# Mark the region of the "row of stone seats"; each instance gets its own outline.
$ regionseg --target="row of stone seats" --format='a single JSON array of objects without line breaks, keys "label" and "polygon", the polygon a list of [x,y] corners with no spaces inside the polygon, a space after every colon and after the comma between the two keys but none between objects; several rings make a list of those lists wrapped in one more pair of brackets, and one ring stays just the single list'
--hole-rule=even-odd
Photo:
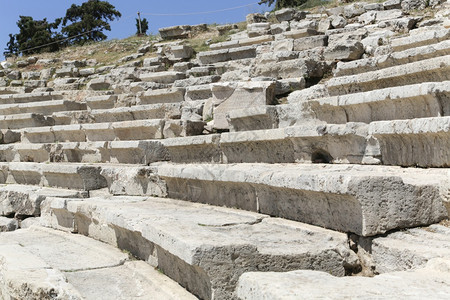
[{"label": "row of stone seats", "polygon": [[[0,171],[0,192],[5,213],[23,218],[41,214],[40,222],[46,226],[86,235],[127,251],[159,269],[202,299],[262,298],[272,294],[256,284],[254,279],[261,275],[247,272],[310,269],[341,276],[376,267],[378,272],[391,272],[386,254],[404,258],[395,271],[408,269],[410,257],[416,255],[421,267],[430,259],[448,256],[446,230],[434,225],[429,228],[428,240],[433,241],[434,251],[418,251],[417,244],[409,240],[397,248],[389,246],[389,238],[395,242],[411,232],[390,234],[394,230],[433,224],[448,217],[448,170],[444,168],[425,169],[364,165],[360,163],[373,163],[449,167],[449,116],[442,117],[448,92],[448,68],[444,60],[442,72],[430,72],[433,83],[413,82],[410,94],[399,91],[405,84],[401,81],[382,93],[434,104],[424,114],[419,108],[399,116],[395,115],[357,116],[358,107],[367,97],[371,103],[392,102],[375,94],[379,86],[369,92],[332,96],[329,85],[318,86],[291,94],[288,105],[273,107],[277,84],[271,80],[259,82],[220,83],[194,88],[146,91],[134,97],[141,99],[130,107],[116,107],[121,95],[86,99],[88,110],[52,113],[56,120],[72,125],[24,129],[22,143],[2,145]],[[232,127],[243,131],[200,136],[149,140],[145,133],[122,125],[138,125],[147,130],[156,123],[161,137],[166,137],[163,124],[196,120],[200,110],[187,110],[186,99],[204,102],[203,111],[214,117],[213,126],[225,131]],[[366,123],[350,123],[339,104],[355,105],[355,117]],[[177,74],[160,72],[147,77],[177,85]],[[266,119],[245,119],[245,112],[234,110],[255,104],[253,114]],[[225,68],[239,68],[241,64],[256,62],[244,59],[237,62],[224,62]],[[78,266],[74,273],[65,275],[70,283],[77,282]],[[364,255],[370,251],[377,263],[371,264]],[[6,269],[16,269],[16,263],[0,269],[4,275]],[[136,141],[105,141],[119,137]],[[63,279],[55,285],[68,289]],[[173,120],[161,120],[168,114],[175,116]],[[98,123],[83,124],[85,117]],[[25,256],[27,245],[17,253]],[[432,283],[420,282],[427,287],[436,287]],[[311,91],[323,94],[306,97]],[[434,275],[438,280],[448,273]],[[155,120],[144,120],[154,113]],[[311,161],[335,164],[310,164]],[[84,293],[95,288],[80,288]],[[318,225],[327,229],[304,224],[300,222]],[[394,153],[398,148],[407,154]],[[384,284],[382,276],[375,280]],[[444,245],[434,241],[444,239]],[[292,121],[296,126],[285,126]],[[403,105],[401,99],[394,105]],[[294,61],[285,60],[287,66]],[[21,273],[22,278],[30,273]],[[188,297],[182,294],[173,297]],[[111,272],[109,280],[116,274]]]},{"label": "row of stone seats", "polygon": [[[380,121],[369,124],[355,123],[320,125],[307,125],[265,130],[260,130],[181,138],[175,137],[195,133],[191,128],[195,129],[196,123],[177,121],[147,120],[60,126],[24,129],[22,133],[22,144],[1,145],[1,158],[7,161],[33,161],[40,162],[51,161],[58,157],[60,161],[81,162],[108,162],[112,160],[120,163],[137,162],[152,162],[168,160],[183,163],[188,162],[245,163],[253,162],[274,163],[291,163],[298,162],[331,163],[374,164],[431,167],[447,167],[449,155],[444,149],[448,149],[450,117],[440,117],[408,120]],[[121,149],[135,152],[132,158],[110,154]],[[173,130],[182,127],[184,131]],[[154,147],[153,151],[143,149]],[[105,141],[124,141],[119,143]],[[129,140],[137,140],[135,144]],[[188,148],[193,150],[185,152]]]}]

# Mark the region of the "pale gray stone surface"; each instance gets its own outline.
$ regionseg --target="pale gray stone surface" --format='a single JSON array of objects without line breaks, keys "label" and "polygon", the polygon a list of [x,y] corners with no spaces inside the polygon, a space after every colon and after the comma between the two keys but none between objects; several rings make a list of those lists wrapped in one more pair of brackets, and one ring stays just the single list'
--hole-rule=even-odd
[{"label": "pale gray stone surface", "polygon": [[416,228],[395,232],[383,237],[377,237],[372,240],[371,244],[372,255],[376,268],[376,272],[383,274],[386,273],[423,268],[432,260],[437,258],[448,259],[450,255],[450,227],[436,224],[428,227]]},{"label": "pale gray stone surface", "polygon": [[[196,164],[159,164],[151,167],[115,167],[107,170],[103,168],[102,175],[106,177],[111,194],[150,195],[167,195],[184,200],[246,209],[265,213],[338,230],[354,232],[360,235],[369,236],[385,232],[395,228],[402,228],[438,222],[449,215],[445,207],[448,174],[446,170],[433,169],[427,170],[380,166],[336,165],[321,165],[301,164],[297,165],[269,164],[232,164],[226,165]],[[423,211],[424,202],[429,209]],[[403,199],[408,199],[407,206]],[[320,219],[317,213],[320,209]],[[198,193],[199,189],[205,192]]]},{"label": "pale gray stone surface", "polygon": [[360,74],[331,78],[326,84],[331,95],[337,95],[349,93],[361,92],[373,90],[381,88],[411,84],[424,82],[439,81],[446,81],[450,80],[450,55],[422,60],[406,64]]},{"label": "pale gray stone surface", "polygon": [[74,198],[81,198],[87,195],[79,191],[64,190],[60,189],[43,188],[35,186],[18,185],[10,184],[8,185],[0,185],[0,215],[32,216],[40,216],[40,204],[47,197]]},{"label": "pale gray stone surface", "polygon": [[106,181],[104,177],[100,176],[100,167],[95,165],[75,164],[45,164],[33,163],[15,162],[13,163],[0,163],[3,170],[7,169],[9,173],[6,183],[11,184],[15,184],[36,185],[48,187],[63,188],[86,191],[106,187]]},{"label": "pale gray stone surface", "polygon": [[415,62],[421,60],[442,56],[450,54],[450,41],[446,40],[435,44],[412,48],[398,52],[394,52],[390,54],[364,59],[362,59],[350,62],[339,62],[335,71],[334,72],[335,76],[339,76],[352,75],[376,70],[403,64]]},{"label": "pale gray stone surface", "polygon": [[4,217],[0,216],[0,232],[5,232],[14,231],[19,228],[19,224],[18,220],[11,218]]},{"label": "pale gray stone surface", "polygon": [[408,120],[380,121],[371,123],[369,127],[369,134],[375,137],[379,144],[382,158],[383,164],[390,165],[430,167],[450,167],[450,116],[446,117],[428,118],[424,118]]},{"label": "pale gray stone surface", "polygon": [[[388,88],[365,92],[329,97],[319,97],[321,96],[318,92],[316,96],[307,97],[303,91],[295,92],[290,94],[288,100],[291,104],[278,106],[278,110],[286,112],[284,118],[291,118],[291,123],[300,123],[311,122],[319,120],[329,123],[338,124],[349,122],[360,122],[369,123],[374,121],[437,117],[450,115],[450,102],[448,101],[450,92],[450,81],[438,82],[422,83]],[[302,113],[298,113],[299,109]]]},{"label": "pale gray stone surface", "polygon": [[0,294],[3,299],[92,299],[96,298],[121,299],[128,299],[144,297],[151,295],[161,299],[196,299],[178,285],[143,262],[133,262],[129,261],[128,255],[108,245],[80,235],[74,235],[40,227],[31,228],[0,235],[0,255],[1,259],[0,272],[3,280],[0,289]]},{"label": "pale gray stone surface", "polygon": [[[347,247],[347,239],[345,234],[330,231],[316,227],[292,222],[243,211],[211,207],[199,204],[190,204],[167,199],[150,198],[145,201],[121,200],[104,201],[97,199],[91,199],[84,202],[73,201],[59,202],[56,198],[48,207],[57,216],[70,216],[77,212],[80,216],[88,213],[90,218],[75,218],[74,221],[80,232],[127,250],[161,269],[165,274],[179,282],[194,294],[205,299],[224,299],[233,297],[235,285],[241,273],[257,269],[268,271],[280,271],[284,269],[308,269],[325,270],[339,276],[344,275],[344,265],[355,266],[358,262],[354,254]],[[54,217],[52,227],[72,227],[58,222]],[[124,236],[137,237],[136,243],[130,243]],[[317,239],[322,241],[320,247],[316,243]],[[136,216],[140,216],[140,222],[135,221]]]},{"label": "pale gray stone surface", "polygon": [[310,271],[306,270],[283,273],[276,273],[272,272],[260,273],[253,272],[245,273],[240,277],[237,289],[238,298],[244,300],[297,299],[360,299],[364,298],[375,299],[403,298],[414,299],[447,299],[450,289],[450,263],[448,259],[438,261],[424,269],[406,272],[397,272],[380,275],[373,278],[365,277],[348,277],[338,278],[324,272]]},{"label": "pale gray stone surface", "polygon": [[225,115],[230,111],[237,109],[250,107],[253,106],[262,106],[272,104],[275,96],[275,82],[239,82],[235,83],[229,82],[231,83],[217,83],[212,85],[212,90],[214,106],[214,127],[218,129],[228,129],[228,122]]}]

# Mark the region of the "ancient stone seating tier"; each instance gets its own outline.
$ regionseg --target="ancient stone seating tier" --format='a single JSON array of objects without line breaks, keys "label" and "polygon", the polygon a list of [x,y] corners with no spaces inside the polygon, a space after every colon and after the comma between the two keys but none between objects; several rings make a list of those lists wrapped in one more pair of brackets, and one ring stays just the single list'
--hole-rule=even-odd
[{"label": "ancient stone seating tier", "polygon": [[[0,299],[148,299],[264,299],[422,298],[447,299],[450,294],[450,197],[450,2],[391,0],[381,3],[357,2],[312,13],[290,8],[274,11],[272,18],[258,13],[247,15],[247,29],[239,33],[237,24],[216,27],[203,24],[160,28],[161,41],[143,44],[138,51],[103,66],[92,59],[65,61],[35,57],[20,58],[13,67],[8,61],[0,64]],[[226,36],[228,40],[210,44],[208,51],[195,53],[189,39],[205,32]],[[433,14],[421,15],[428,4]]]}]

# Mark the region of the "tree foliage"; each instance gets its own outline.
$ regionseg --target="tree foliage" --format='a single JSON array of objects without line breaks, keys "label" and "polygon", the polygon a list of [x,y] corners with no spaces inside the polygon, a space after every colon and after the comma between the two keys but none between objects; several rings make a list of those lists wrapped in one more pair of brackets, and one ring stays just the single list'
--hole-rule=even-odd
[{"label": "tree foliage", "polygon": [[[147,32],[149,28],[149,24],[147,19],[145,18],[141,20],[141,28],[142,34],[147,34]],[[136,29],[137,27],[136,35],[139,35],[140,33],[139,23],[139,19],[137,17],[136,20]]]},{"label": "tree foliage", "polygon": [[9,42],[7,43],[7,47],[3,50],[5,50],[3,53],[5,57],[9,57],[15,55],[17,55],[19,51],[18,50],[18,46],[16,42],[15,41],[15,35],[11,34],[9,34]]},{"label": "tree foliage", "polygon": [[[43,20],[35,20],[29,16],[20,16],[17,26],[19,27],[19,33],[14,35],[13,34],[9,34],[10,39],[5,50],[5,56],[17,55],[18,53],[29,54],[38,53],[46,51],[56,51],[60,49],[61,44],[56,41],[62,37],[59,33],[55,31],[58,27],[60,23],[60,19],[50,24],[45,17]],[[47,45],[44,47],[39,47],[43,45]]]},{"label": "tree foliage", "polygon": [[108,37],[101,31],[106,30],[110,31],[111,27],[108,21],[112,21],[121,17],[121,13],[115,9],[116,8],[107,1],[93,0],[89,0],[79,5],[74,4],[66,11],[66,15],[63,19],[62,24],[63,24],[62,33],[69,37],[74,37],[71,43],[78,44],[83,44],[89,41],[99,41],[104,40]]},{"label": "tree foliage", "polygon": [[262,4],[266,4],[269,6],[271,6],[275,1],[275,9],[279,9],[289,7],[296,7],[301,5],[305,3],[308,0],[262,0],[258,3],[261,5]]}]

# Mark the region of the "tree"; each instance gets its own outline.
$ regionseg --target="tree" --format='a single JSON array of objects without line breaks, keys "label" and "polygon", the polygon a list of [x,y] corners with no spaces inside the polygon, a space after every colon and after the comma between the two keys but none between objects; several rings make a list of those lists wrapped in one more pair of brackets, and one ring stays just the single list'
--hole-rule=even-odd
[{"label": "tree", "polygon": [[57,20],[50,24],[45,17],[43,20],[35,20],[29,16],[20,16],[17,26],[19,27],[19,34],[9,34],[10,40],[7,45],[5,55],[10,55],[22,53],[26,55],[29,54],[59,50],[61,45],[58,41],[62,36],[58,33],[53,31],[58,28],[61,21]]},{"label": "tree", "polygon": [[275,9],[279,9],[289,7],[294,7],[299,6],[305,3],[308,0],[262,0],[258,3],[261,5],[262,4],[266,4],[269,6],[270,6],[275,2],[276,2],[275,7]]},{"label": "tree", "polygon": [[18,45],[15,40],[15,35],[11,34],[9,34],[9,38],[10,38],[9,42],[7,44],[7,48],[3,49],[6,51],[3,53],[5,57],[10,57],[14,55],[18,55],[19,53]]},{"label": "tree", "polygon": [[115,7],[106,1],[94,0],[89,0],[79,5],[73,4],[66,12],[66,14],[63,20],[63,24],[62,33],[69,37],[74,37],[71,43],[76,44],[83,44],[89,41],[99,41],[104,40],[108,37],[101,31],[106,30],[110,31],[111,29],[110,25],[107,21],[112,21],[121,17],[121,13],[115,9]]},{"label": "tree", "polygon": [[[145,18],[141,20],[141,25],[142,34],[146,35],[147,32],[149,28],[148,20]],[[141,33],[140,31],[139,24],[139,20],[140,19],[136,18],[136,26],[137,30],[136,35],[138,35]]]}]

